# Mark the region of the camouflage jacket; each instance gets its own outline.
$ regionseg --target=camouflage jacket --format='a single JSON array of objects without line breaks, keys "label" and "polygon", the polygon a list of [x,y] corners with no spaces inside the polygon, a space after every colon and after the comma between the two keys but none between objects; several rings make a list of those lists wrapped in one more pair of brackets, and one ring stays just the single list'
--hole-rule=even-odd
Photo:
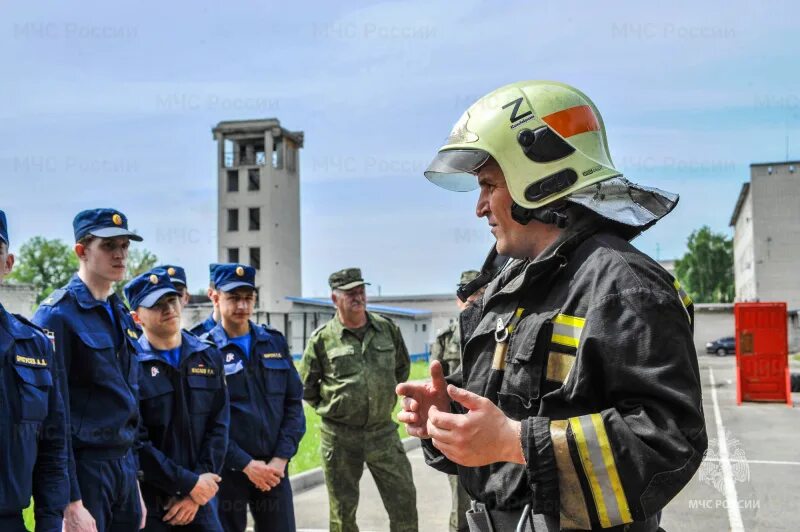
[{"label": "camouflage jacket", "polygon": [[438,360],[442,363],[445,376],[452,374],[459,369],[461,362],[460,333],[457,321],[438,334],[431,348],[430,361]]},{"label": "camouflage jacket", "polygon": [[306,347],[300,366],[300,374],[304,388],[304,398],[325,421],[366,429],[383,428],[390,422],[393,409],[396,403],[395,386],[407,379],[410,371],[410,359],[399,329],[392,321],[379,315],[368,312],[368,327],[362,342],[354,334],[344,327],[337,315],[313,333]]}]

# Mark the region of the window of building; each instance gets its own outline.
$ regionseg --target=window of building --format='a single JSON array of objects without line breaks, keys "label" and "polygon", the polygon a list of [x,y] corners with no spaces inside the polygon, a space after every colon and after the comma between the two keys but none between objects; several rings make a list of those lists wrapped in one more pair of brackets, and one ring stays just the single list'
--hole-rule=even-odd
[{"label": "window of building", "polygon": [[234,170],[227,170],[227,192],[235,192],[239,191],[239,178],[238,171]]},{"label": "window of building", "polygon": [[237,248],[229,248],[227,249],[228,261],[230,263],[238,263],[239,261],[239,249]]},{"label": "window of building", "polygon": [[252,168],[248,170],[248,191],[256,191],[260,190],[260,173],[258,168]]},{"label": "window of building", "polygon": [[249,222],[248,229],[251,231],[256,231],[260,230],[260,208],[249,208],[248,213]]},{"label": "window of building", "polygon": [[261,269],[260,268],[260,247],[250,247],[249,250],[250,261],[250,265],[257,270]]},{"label": "window of building", "polygon": [[418,332],[418,324],[415,324],[414,327],[414,331],[417,332]]},{"label": "window of building", "polygon": [[283,168],[283,143],[280,138],[276,138],[273,143],[272,162],[272,167],[278,169]]},{"label": "window of building", "polygon": [[422,332],[426,332],[427,328],[427,324],[424,324],[423,322],[422,327]]},{"label": "window of building", "polygon": [[227,231],[239,231],[239,213],[238,209],[227,209]]}]

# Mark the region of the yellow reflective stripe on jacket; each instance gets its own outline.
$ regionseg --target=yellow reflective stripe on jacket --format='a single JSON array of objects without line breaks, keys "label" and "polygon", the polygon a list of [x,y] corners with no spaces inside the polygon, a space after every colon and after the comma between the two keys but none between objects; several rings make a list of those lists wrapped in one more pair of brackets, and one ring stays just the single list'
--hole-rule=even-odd
[{"label": "yellow reflective stripe on jacket", "polygon": [[558,314],[553,320],[553,331],[551,341],[565,346],[577,348],[579,344],[580,337],[585,323],[585,319],[579,317],[571,316],[564,314]]},{"label": "yellow reflective stripe on jacket", "polygon": [[600,523],[603,528],[629,523],[633,521],[625,494],[620,479],[602,418],[599,413],[590,415],[570,418],[569,422],[583,467],[590,487]]},{"label": "yellow reflective stripe on jacket", "polygon": [[558,475],[560,507],[561,529],[572,529],[587,530],[591,529],[591,523],[586,502],[576,470],[571,457],[566,431],[568,424],[568,420],[552,420],[550,426],[551,437]]},{"label": "yellow reflective stripe on jacket", "polygon": [[680,298],[685,307],[690,306],[693,302],[690,296],[683,290],[679,281],[676,278],[673,283],[675,288],[678,292]]}]

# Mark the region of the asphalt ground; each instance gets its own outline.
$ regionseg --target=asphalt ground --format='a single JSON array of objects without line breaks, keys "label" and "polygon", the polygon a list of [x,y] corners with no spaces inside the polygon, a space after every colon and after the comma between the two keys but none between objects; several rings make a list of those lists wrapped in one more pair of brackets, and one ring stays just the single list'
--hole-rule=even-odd
[{"label": "asphalt ground", "polygon": [[[736,406],[735,356],[720,357],[701,355],[699,359],[703,386],[704,408],[709,439],[709,453],[700,470],[689,483],[663,511],[662,526],[666,531],[751,531],[800,530],[800,393],[793,394],[794,409],[783,403],[746,403]],[[450,504],[450,489],[445,475],[425,466],[420,449],[408,452],[414,475],[421,532],[447,532]],[[328,504],[325,486],[321,485],[295,495],[295,508],[298,530],[309,532],[328,530]],[[389,530],[388,518],[369,472],[365,470],[360,486],[361,496],[358,512],[358,523],[362,532]],[[800,371],[800,364],[794,363],[793,371]]]}]

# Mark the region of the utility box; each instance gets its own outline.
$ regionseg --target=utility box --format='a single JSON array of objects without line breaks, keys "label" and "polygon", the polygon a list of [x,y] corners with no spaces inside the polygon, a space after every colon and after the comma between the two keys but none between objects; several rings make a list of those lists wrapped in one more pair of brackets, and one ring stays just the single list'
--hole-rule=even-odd
[{"label": "utility box", "polygon": [[737,404],[741,405],[743,401],[774,402],[786,402],[791,408],[792,404],[788,359],[787,304],[782,303],[736,303],[734,308],[736,337]]}]

